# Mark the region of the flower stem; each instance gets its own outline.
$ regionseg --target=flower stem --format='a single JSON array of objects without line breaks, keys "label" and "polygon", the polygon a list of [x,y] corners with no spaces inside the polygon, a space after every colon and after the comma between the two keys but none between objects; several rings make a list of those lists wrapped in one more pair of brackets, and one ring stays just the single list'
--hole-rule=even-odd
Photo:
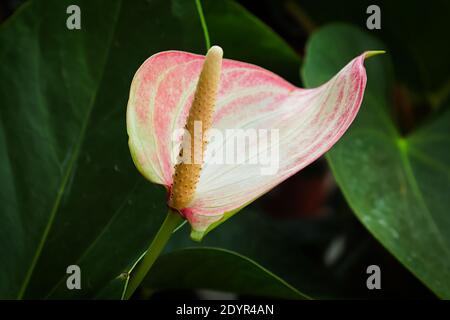
[{"label": "flower stem", "polygon": [[164,248],[176,227],[182,219],[179,214],[171,209],[170,208],[165,219],[142,259],[130,276],[124,297],[124,299],[128,300],[139,286],[154,263]]},{"label": "flower stem", "polygon": [[206,50],[207,51],[209,50],[211,46],[210,43],[210,39],[207,25],[205,19],[202,7],[200,0],[196,0],[196,5],[200,20],[201,24],[204,34]]}]

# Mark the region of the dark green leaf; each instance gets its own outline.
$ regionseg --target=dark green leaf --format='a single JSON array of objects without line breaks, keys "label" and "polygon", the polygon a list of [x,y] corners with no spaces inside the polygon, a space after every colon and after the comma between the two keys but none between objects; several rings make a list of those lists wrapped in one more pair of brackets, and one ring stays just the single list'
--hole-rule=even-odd
[{"label": "dark green leaf", "polygon": [[243,256],[231,251],[215,248],[189,248],[169,253],[160,257],[143,283],[145,287],[152,289],[188,289],[192,288],[203,289],[208,289],[247,295],[292,299],[303,299],[307,298],[286,282],[258,264]]},{"label": "dark green leaf", "polygon": [[[142,62],[156,52],[173,49],[205,53],[203,36],[194,1],[105,1],[42,0],[28,2],[0,28],[0,94],[1,98],[0,121],[0,217],[0,298],[44,298],[95,297],[102,288],[115,279],[133,263],[148,244],[162,221],[165,210],[165,195],[162,189],[148,183],[140,176],[132,163],[127,144],[125,113],[131,79]],[[268,56],[276,62],[271,69],[276,72],[298,68],[298,59],[279,38],[238,6],[208,1],[205,9],[206,19],[219,10],[233,10],[234,21],[226,20],[214,26],[213,39],[224,46],[225,56],[250,60],[257,56]],[[67,265],[78,264],[82,272],[82,290],[66,290]],[[67,30],[66,25],[66,8],[73,3],[81,7],[81,30]],[[241,46],[232,46],[228,31],[236,28],[249,37]],[[244,48],[258,53],[243,56]],[[272,63],[268,60],[264,66],[271,68]]]},{"label": "dark green leaf", "polygon": [[385,1],[358,0],[348,1],[345,6],[337,1],[326,1],[326,10],[324,10],[324,2],[316,1],[303,2],[295,0],[311,19],[318,23],[341,21],[350,22],[362,28],[366,28],[366,21],[370,15],[366,13],[368,7],[375,4],[379,6],[381,13],[381,30],[366,30],[384,41],[391,57],[395,64],[394,66],[399,79],[408,83],[409,87],[414,88],[413,94],[420,92],[434,95],[443,90],[449,93],[449,80],[450,61],[448,57],[450,53],[450,46],[443,39],[448,28],[448,13],[450,9],[450,2],[443,0],[436,0],[425,3],[418,1],[411,1],[406,4],[401,1]]},{"label": "dark green leaf", "polygon": [[[450,188],[450,139],[450,113],[443,114],[435,121],[406,137],[400,135],[390,115],[393,109],[388,92],[391,85],[390,67],[387,63],[389,55],[372,58],[366,61],[368,81],[363,103],[356,120],[346,134],[327,155],[336,179],[349,203],[358,217],[374,236],[401,262],[441,298],[450,298],[450,217],[448,213],[450,202],[448,195]],[[313,35],[308,43],[306,62],[303,70],[304,80],[310,87],[319,85],[328,79],[352,58],[366,50],[383,49],[383,45],[369,36],[355,28],[341,25],[332,25],[324,28]]]},{"label": "dark green leaf", "polygon": [[[233,1],[224,0],[218,1],[210,0],[208,1],[203,1],[206,17],[206,21],[208,25],[212,44],[217,44],[225,48],[229,48],[227,56],[229,58],[249,62],[274,71],[293,83],[298,85],[299,81],[298,70],[292,68],[293,65],[300,63],[299,58],[291,48],[287,46],[285,41],[274,33],[270,28],[249,13],[238,4]],[[268,55],[266,53],[277,53]]]},{"label": "dark green leaf", "polygon": [[[279,219],[260,213],[255,203],[249,207],[245,208],[235,216],[225,222],[218,228],[211,231],[199,244],[185,241],[190,233],[187,227],[179,231],[174,235],[169,243],[169,250],[195,246],[206,246],[219,247],[237,252],[262,265],[294,286],[306,295],[315,299],[322,298],[334,298],[338,296],[342,297],[348,294],[345,290],[345,285],[335,278],[332,270],[324,266],[321,258],[322,250],[317,250],[316,254],[320,256],[314,259],[304,252],[307,235],[313,228],[311,224],[306,223],[300,219]],[[314,239],[318,242],[329,243],[334,235],[329,234],[323,227],[315,231],[320,232],[324,239]]]}]

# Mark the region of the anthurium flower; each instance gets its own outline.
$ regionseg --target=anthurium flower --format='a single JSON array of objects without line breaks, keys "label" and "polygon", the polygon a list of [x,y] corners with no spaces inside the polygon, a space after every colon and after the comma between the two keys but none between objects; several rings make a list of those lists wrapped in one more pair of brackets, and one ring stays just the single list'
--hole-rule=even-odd
[{"label": "anthurium flower", "polygon": [[[169,51],[157,53],[146,60],[136,73],[132,82],[127,110],[127,126],[131,153],[136,167],[149,181],[165,186],[168,192],[169,206],[177,210],[192,226],[194,237],[200,238],[212,225],[222,221],[241,208],[265,193],[318,158],[331,148],[345,132],[355,118],[362,101],[367,78],[363,63],[364,59],[380,52],[376,51],[365,52],[351,61],[329,81],[318,88],[304,89],[296,87],[275,74],[258,66],[238,61],[222,59],[222,50],[214,45],[206,56],[178,51]],[[243,161],[218,163],[207,161],[205,153],[210,148],[218,152],[227,149],[231,139],[228,133],[232,129],[246,132],[245,138],[249,138],[252,132],[257,134],[271,132],[258,141],[251,141],[247,144]],[[200,156],[200,162],[185,163],[175,156],[173,150],[181,151],[181,157],[188,146],[194,146],[194,151],[190,153],[189,159]],[[211,130],[224,133],[222,139],[209,139]],[[174,131],[186,128],[184,135],[174,139]],[[194,133],[196,121],[203,127],[201,133]],[[272,159],[276,159],[273,171],[267,169]],[[186,132],[191,135],[191,141],[185,145]],[[251,161],[259,158],[267,159],[269,154],[269,161]],[[197,150],[194,145],[199,142]]]}]

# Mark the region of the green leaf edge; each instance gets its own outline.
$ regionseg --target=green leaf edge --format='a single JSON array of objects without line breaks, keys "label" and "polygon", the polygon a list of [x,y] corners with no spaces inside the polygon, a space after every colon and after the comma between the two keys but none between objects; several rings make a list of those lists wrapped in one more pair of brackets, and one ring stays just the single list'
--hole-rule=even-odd
[{"label": "green leaf edge", "polygon": [[189,247],[170,252],[163,255],[164,256],[175,254],[179,252],[186,251],[193,251],[191,250],[200,251],[208,251],[212,250],[213,251],[220,252],[235,256],[243,260],[260,269],[274,279],[279,282],[294,293],[299,296],[299,299],[314,300],[311,297],[301,292],[296,288],[277,275],[272,272],[258,263],[247,257],[234,251],[218,247]]}]

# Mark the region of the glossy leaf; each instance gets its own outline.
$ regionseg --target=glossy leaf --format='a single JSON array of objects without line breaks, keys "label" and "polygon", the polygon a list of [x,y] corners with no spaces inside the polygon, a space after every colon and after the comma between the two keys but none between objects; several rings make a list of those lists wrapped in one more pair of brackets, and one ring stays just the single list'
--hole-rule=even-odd
[{"label": "glossy leaf", "polygon": [[[146,247],[162,221],[166,209],[164,191],[148,183],[137,173],[129,155],[124,118],[130,83],[136,69],[151,54],[172,48],[204,53],[204,39],[194,2],[178,1],[92,1],[32,0],[25,3],[0,29],[0,94],[2,101],[0,111],[0,210],[0,298],[90,298],[96,296],[102,288],[115,279],[133,263]],[[260,37],[248,37],[248,47],[268,56],[284,55],[291,50],[275,35],[264,27]],[[78,264],[82,271],[82,290],[67,290],[65,282],[67,265]],[[82,30],[67,30],[66,25],[66,8],[73,3],[81,7]],[[286,62],[291,68],[298,67],[298,61],[292,53]],[[234,27],[226,24],[213,34],[219,41],[224,29]],[[238,24],[242,32],[248,34],[255,27]],[[249,13],[241,12],[236,21],[243,16],[247,19]],[[273,41],[277,46],[265,46]]]},{"label": "glossy leaf", "polygon": [[[450,189],[449,152],[450,116],[449,112],[440,115],[434,119],[429,119],[428,124],[405,137],[400,135],[391,116],[393,109],[389,92],[392,85],[390,67],[386,62],[390,59],[387,57],[367,62],[368,82],[365,99],[359,114],[352,127],[344,137],[327,155],[336,179],[349,203],[360,220],[387,249],[414,274],[441,298],[450,298],[450,217],[447,212],[450,205],[448,194]],[[333,25],[324,28],[313,35],[308,44],[306,62],[303,71],[304,79],[308,86],[316,86],[327,80],[355,53],[375,46],[380,47],[380,43],[364,33],[354,28],[341,25]]]},{"label": "glossy leaf", "polygon": [[[202,0],[208,27],[212,43],[220,46],[226,50],[226,58],[248,62],[270,70],[281,76],[290,82],[296,85],[300,84],[298,69],[293,69],[292,66],[294,62],[300,63],[299,55],[294,52],[291,48],[287,46],[285,40],[276,34],[273,30],[244,9],[240,4],[229,0]],[[261,54],[264,52],[276,52],[276,54],[270,55]]]},{"label": "glossy leaf", "polygon": [[331,232],[323,225],[319,226],[314,223],[309,224],[300,219],[281,219],[261,213],[262,208],[258,208],[258,203],[256,202],[245,208],[231,220],[226,222],[203,239],[201,243],[195,243],[188,241],[189,231],[188,225],[176,232],[172,237],[167,249],[171,251],[194,247],[200,248],[204,246],[221,248],[242,254],[266,268],[292,285],[304,294],[314,299],[344,297],[350,296],[345,283],[340,282],[334,273],[334,269],[326,267],[321,258],[323,252],[319,247],[312,257],[306,249],[312,240],[310,238],[312,232],[321,238],[315,240],[324,244],[324,248],[340,231]]},{"label": "glossy leaf", "polygon": [[422,94],[431,95],[433,99],[440,99],[439,95],[444,93],[449,94],[449,80],[450,61],[448,57],[450,53],[450,48],[442,39],[448,23],[448,13],[450,9],[450,3],[445,0],[436,0],[425,3],[416,1],[405,4],[399,1],[380,0],[375,2],[368,0],[354,0],[346,2],[345,6],[338,2],[334,1],[327,2],[327,10],[323,10],[323,3],[316,1],[305,2],[298,0],[292,0],[318,25],[339,21],[348,22],[365,28],[367,19],[372,15],[366,12],[368,7],[372,5],[379,6],[381,13],[381,29],[370,30],[374,35],[385,43],[390,56],[393,61],[397,79],[402,82],[406,82],[411,89],[412,96]]},{"label": "glossy leaf", "polygon": [[[143,282],[143,286],[150,289],[189,289],[193,288],[200,289],[207,289],[235,293],[243,295],[260,296],[289,299],[303,299],[307,298],[286,282],[250,259],[228,250],[215,248],[189,248],[169,253],[160,257],[155,264],[151,272]],[[179,266],[184,270],[180,272]]]}]

